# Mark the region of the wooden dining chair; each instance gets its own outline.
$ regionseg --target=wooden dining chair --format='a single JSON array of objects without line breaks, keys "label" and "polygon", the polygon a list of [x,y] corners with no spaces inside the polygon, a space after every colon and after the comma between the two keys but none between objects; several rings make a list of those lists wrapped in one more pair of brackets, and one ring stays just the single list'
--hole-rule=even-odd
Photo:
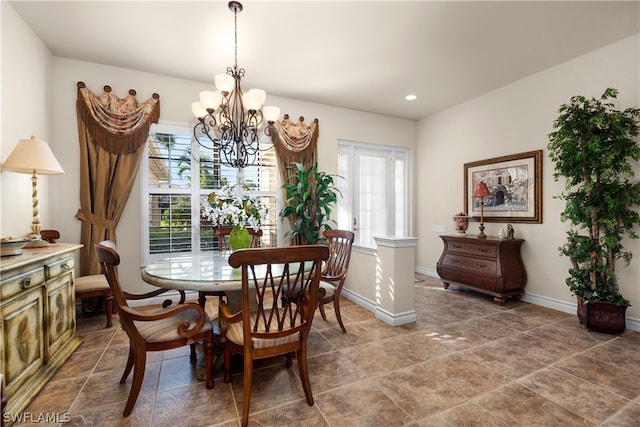
[{"label": "wooden dining chair", "polygon": [[299,374],[307,401],[311,407],[314,403],[307,366],[307,340],[316,308],[322,263],[329,255],[329,248],[320,245],[241,249],[230,255],[229,263],[233,268],[242,268],[242,310],[232,314],[224,300],[219,306],[221,341],[224,347],[225,383],[231,382],[231,353],[244,354],[242,426],[247,426],[249,410],[254,360],[285,354],[287,368],[292,366],[292,353],[296,352]]},{"label": "wooden dining chair", "polygon": [[338,322],[343,332],[346,333],[346,329],[343,323],[340,310],[340,295],[347,275],[354,238],[354,233],[348,230],[325,230],[323,234],[329,248],[330,254],[328,259],[323,268],[322,277],[320,284],[318,304],[322,318],[326,321],[327,319],[324,309],[325,304],[333,303],[334,311]]},{"label": "wooden dining chair", "polygon": [[[128,335],[130,344],[128,359],[120,383],[124,383],[133,368],[133,378],[129,395],[123,414],[124,418],[129,416],[136,402],[144,377],[147,351],[162,351],[176,348],[203,341],[205,357],[206,388],[210,389],[214,387],[213,374],[213,324],[202,307],[194,302],[185,302],[172,306],[167,304],[133,307],[128,305],[127,300],[134,296],[122,290],[116,269],[120,262],[120,257],[112,241],[104,241],[95,245],[95,251],[114,296],[122,328]],[[142,295],[137,295],[138,299],[155,296],[166,291],[166,289],[161,289]]]},{"label": "wooden dining chair", "polygon": [[[108,328],[112,326],[112,315],[115,311],[113,295],[105,276],[101,274],[94,275],[80,276],[75,278],[75,295],[77,299],[99,298],[103,298],[107,321],[106,326]],[[55,243],[61,236],[58,230],[48,229],[40,232],[42,239],[50,243]],[[83,305],[82,310],[85,310]]]}]

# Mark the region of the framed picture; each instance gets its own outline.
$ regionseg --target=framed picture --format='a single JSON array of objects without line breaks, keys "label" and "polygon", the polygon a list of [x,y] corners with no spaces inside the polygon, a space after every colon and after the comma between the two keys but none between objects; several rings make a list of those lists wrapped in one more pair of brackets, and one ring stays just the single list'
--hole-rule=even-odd
[{"label": "framed picture", "polygon": [[[484,222],[519,222],[542,223],[542,150],[528,152],[472,162],[464,164],[464,209],[470,219],[479,221],[481,213],[481,200],[484,199]],[[472,197],[475,188],[481,181],[487,185],[490,195],[481,199]]]}]

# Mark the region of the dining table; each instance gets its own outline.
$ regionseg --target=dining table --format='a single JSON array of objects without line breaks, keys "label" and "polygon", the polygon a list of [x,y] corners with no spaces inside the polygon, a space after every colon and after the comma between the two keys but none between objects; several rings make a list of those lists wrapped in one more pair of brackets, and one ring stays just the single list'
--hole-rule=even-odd
[{"label": "dining table", "polygon": [[161,288],[186,291],[196,291],[202,296],[201,292],[224,292],[228,299],[232,310],[241,310],[242,273],[240,268],[234,268],[229,265],[228,259],[232,252],[227,250],[221,251],[205,251],[197,254],[189,253],[178,253],[149,263],[141,270],[141,277],[145,282]]},{"label": "dining table", "polygon": [[[145,282],[161,288],[186,291],[204,292],[224,292],[230,311],[236,312],[241,310],[242,292],[242,268],[234,268],[229,265],[228,260],[233,251],[229,250],[217,251],[204,251],[197,254],[189,253],[176,254],[149,263],[141,270],[141,277]],[[256,279],[264,278],[267,269],[265,265],[255,265]],[[276,277],[282,274],[284,265],[275,264],[271,266],[273,276]],[[290,268],[293,272],[297,266],[291,264]]]},{"label": "dining table", "polygon": [[[231,312],[235,313],[242,309],[242,268],[232,268],[228,262],[229,257],[233,251],[229,250],[217,251],[216,250],[197,253],[179,253],[148,263],[141,271],[141,277],[147,283],[161,288],[186,291],[197,291],[201,297],[201,292],[223,291],[226,297],[228,306]],[[267,270],[265,265],[254,265],[256,278],[264,278]],[[285,264],[272,264],[271,269],[274,277],[281,275]],[[214,371],[221,369],[222,363],[221,351],[217,348]],[[200,366],[197,371],[197,377],[201,380],[205,379],[204,367]],[[297,266],[292,264],[289,269],[293,272],[297,271]],[[254,297],[249,301],[256,301]]]}]

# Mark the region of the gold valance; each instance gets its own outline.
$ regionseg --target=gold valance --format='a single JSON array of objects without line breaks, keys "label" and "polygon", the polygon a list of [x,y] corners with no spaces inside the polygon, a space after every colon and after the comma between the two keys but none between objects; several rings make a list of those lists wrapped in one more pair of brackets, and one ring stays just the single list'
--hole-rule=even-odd
[{"label": "gold valance", "polygon": [[290,120],[289,115],[285,114],[284,120],[274,122],[277,132],[277,140],[275,143],[276,153],[281,167],[281,171],[285,176],[287,173],[287,169],[292,162],[302,163],[307,167],[314,164],[317,160],[317,142],[319,134],[319,123],[317,118],[309,125],[304,124],[304,117],[300,116],[297,123]]},{"label": "gold valance", "polygon": [[104,86],[104,95],[98,96],[88,89],[83,82],[78,82],[77,110],[79,119],[83,122],[87,130],[91,135],[97,145],[109,152],[115,154],[129,154],[134,152],[146,142],[151,124],[158,122],[160,115],[159,95],[154,93],[152,98],[140,104],[135,97],[136,91],[131,89],[125,98],[120,99],[112,92],[110,86]]}]

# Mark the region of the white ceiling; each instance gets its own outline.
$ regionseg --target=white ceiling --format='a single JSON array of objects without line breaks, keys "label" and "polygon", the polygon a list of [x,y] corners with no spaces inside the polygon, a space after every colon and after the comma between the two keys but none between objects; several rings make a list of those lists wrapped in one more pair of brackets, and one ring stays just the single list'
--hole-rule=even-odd
[{"label": "white ceiling", "polygon": [[[246,69],[243,88],[259,87],[273,95],[416,120],[621,39],[640,32],[640,1],[589,1],[511,2],[457,1],[244,1],[244,11],[238,15],[238,65]],[[56,56],[76,59],[203,82],[203,91],[213,87],[213,77],[233,64],[233,15],[225,1],[55,1],[10,1],[13,7]],[[417,101],[408,102],[403,99],[409,92],[418,95]]]}]

